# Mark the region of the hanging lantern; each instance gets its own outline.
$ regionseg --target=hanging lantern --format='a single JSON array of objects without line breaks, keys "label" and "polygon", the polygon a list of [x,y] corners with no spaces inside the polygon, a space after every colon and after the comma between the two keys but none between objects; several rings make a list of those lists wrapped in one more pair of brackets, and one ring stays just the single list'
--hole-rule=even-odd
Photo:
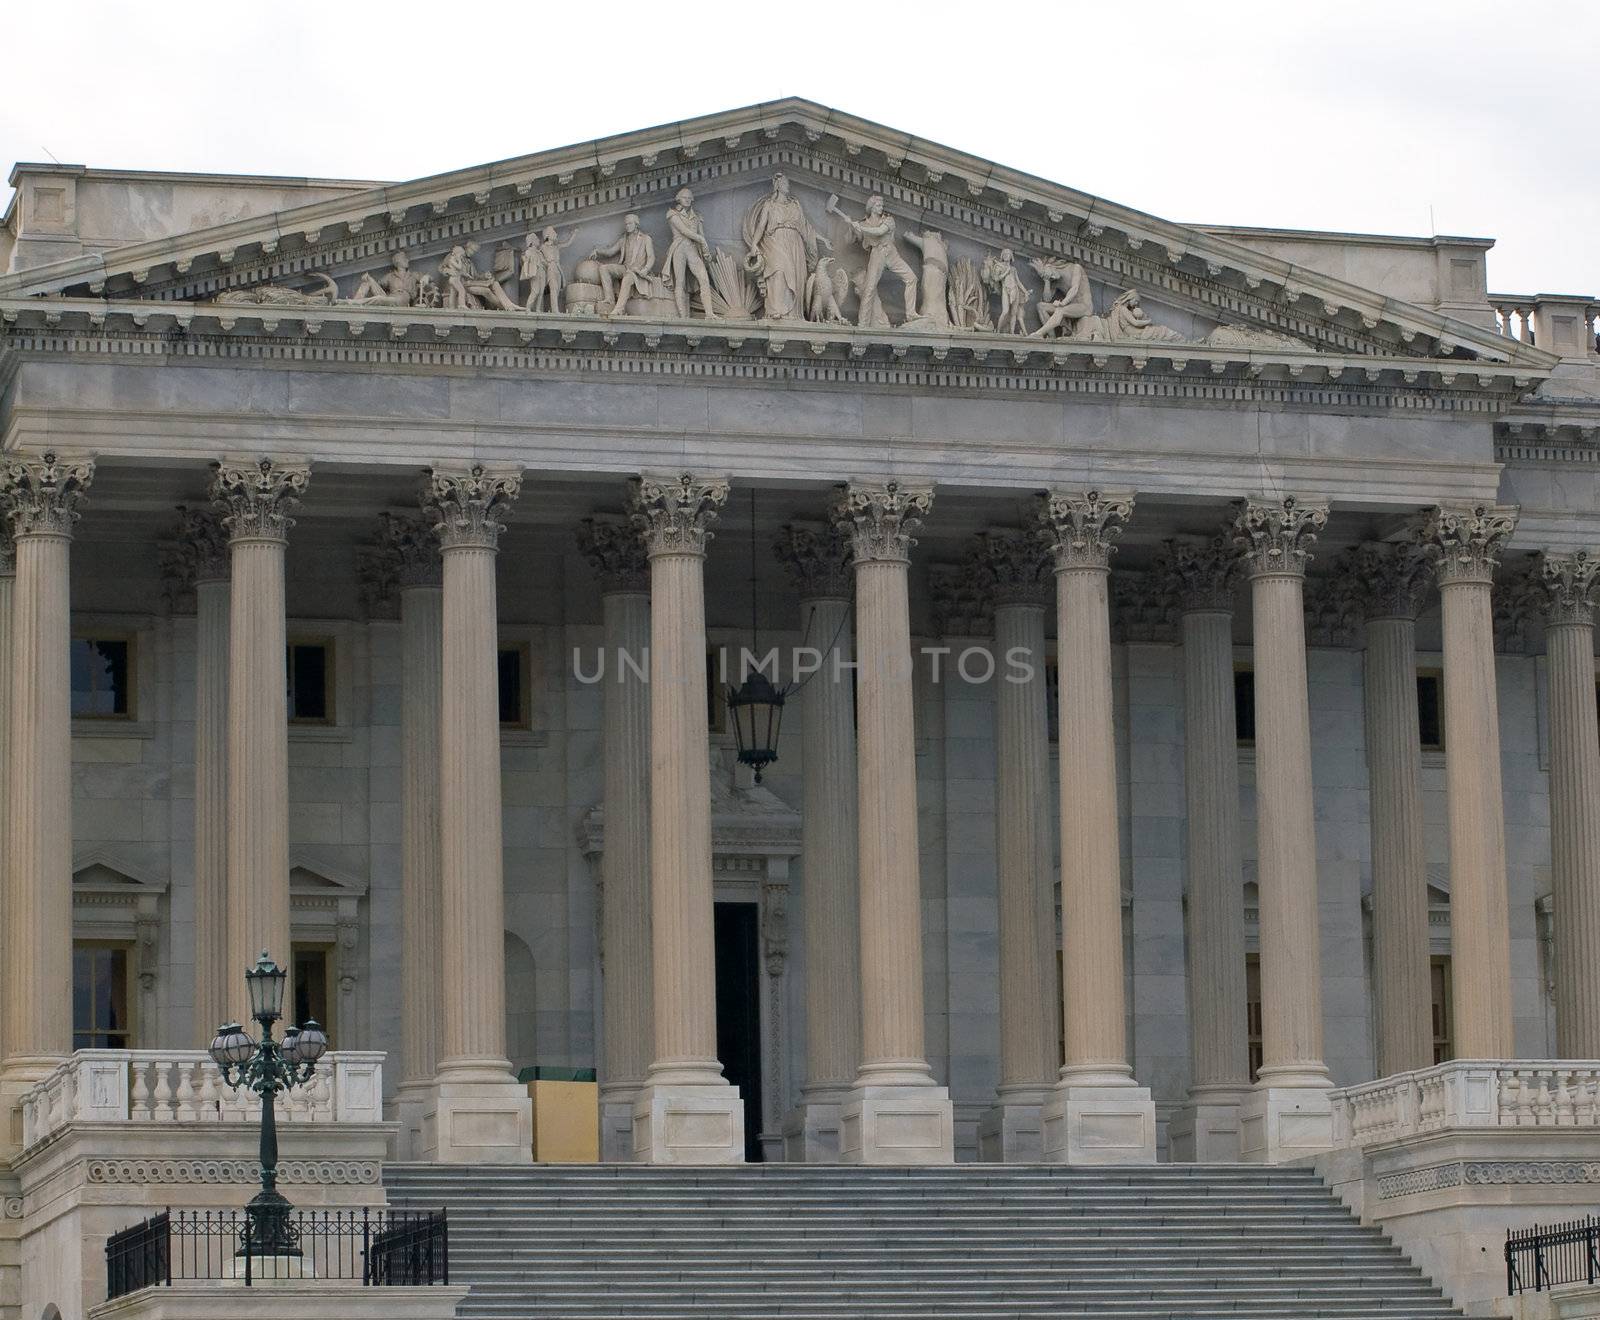
[{"label": "hanging lantern", "polygon": [[287,979],[287,972],[273,961],[265,950],[255,966],[245,973],[252,1015],[257,1021],[268,1022],[275,1021],[280,1017]]},{"label": "hanging lantern", "polygon": [[760,784],[765,767],[777,760],[778,741],[786,693],[773,685],[761,671],[757,670],[748,675],[739,688],[729,690],[727,702],[738,746],[737,760],[753,769],[756,783]]}]

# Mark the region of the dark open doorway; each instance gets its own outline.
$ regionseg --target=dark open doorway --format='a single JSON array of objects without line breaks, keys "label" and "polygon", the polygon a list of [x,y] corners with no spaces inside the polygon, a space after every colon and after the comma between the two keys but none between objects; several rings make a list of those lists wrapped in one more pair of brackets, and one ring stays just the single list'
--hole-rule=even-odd
[{"label": "dark open doorway", "polygon": [[715,911],[716,1012],[718,1056],[728,1081],[739,1089],[744,1102],[745,1130],[745,1157],[748,1162],[762,1161],[760,1138],[762,1106],[759,937],[758,904],[747,902],[716,902]]}]

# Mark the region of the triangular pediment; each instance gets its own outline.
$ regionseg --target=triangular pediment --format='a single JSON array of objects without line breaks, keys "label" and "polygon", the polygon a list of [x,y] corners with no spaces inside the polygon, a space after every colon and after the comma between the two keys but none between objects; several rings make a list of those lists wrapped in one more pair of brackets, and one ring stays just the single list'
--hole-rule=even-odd
[{"label": "triangular pediment", "polygon": [[[1247,359],[1317,363],[1336,381],[1355,357],[1376,380],[1377,359],[1491,364],[1512,383],[1542,374],[1554,359],[1529,345],[1252,250],[1228,238],[1167,221],[795,98],[343,196],[272,215],[60,262],[0,278],[0,303],[42,296],[104,307],[99,317],[172,318],[176,328],[274,333],[288,320],[305,333],[379,333],[399,338],[557,339],[641,337],[646,344],[720,336],[737,346],[747,332],[767,335],[770,350],[857,353],[869,337],[899,355],[926,341],[939,361],[955,342],[970,352],[1128,360],[1212,360],[1214,370]],[[706,240],[711,294],[701,295],[692,262],[678,266],[688,310],[661,276],[671,239],[668,214],[683,187],[691,188]],[[606,316],[624,255],[592,257],[617,243],[630,213],[650,241],[653,278],[619,317]],[[868,236],[852,227],[876,193],[894,222],[894,253],[919,283],[919,305],[906,308],[898,262],[886,261],[875,290],[867,286]],[[801,256],[784,267],[783,242],[750,244],[752,219],[783,173],[792,199],[779,225],[799,224]],[[561,270],[563,315],[522,310],[534,285],[527,271],[553,254]],[[557,244],[541,259],[526,243],[549,226]],[[459,276],[469,242],[474,276]],[[401,253],[409,275],[391,279]]]}]

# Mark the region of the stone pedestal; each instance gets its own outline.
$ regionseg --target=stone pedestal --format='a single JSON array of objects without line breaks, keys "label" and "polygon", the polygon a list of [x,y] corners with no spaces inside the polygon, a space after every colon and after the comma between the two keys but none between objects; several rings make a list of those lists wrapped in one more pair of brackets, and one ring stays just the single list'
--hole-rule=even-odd
[{"label": "stone pedestal", "polygon": [[1245,1162],[1278,1164],[1327,1151],[1333,1146],[1333,1109],[1328,1087],[1302,1084],[1281,1087],[1259,1084],[1246,1095],[1238,1111],[1240,1159]]},{"label": "stone pedestal", "polygon": [[1246,1084],[1238,1088],[1191,1088],[1185,1103],[1172,1118],[1167,1129],[1169,1156],[1172,1162],[1209,1163],[1234,1163],[1241,1159],[1241,1108],[1251,1089]]},{"label": "stone pedestal", "polygon": [[845,1088],[822,1091],[802,1091],[800,1102],[786,1117],[783,1128],[784,1158],[786,1162],[821,1163],[835,1163],[840,1161],[842,1100],[847,1092]]},{"label": "stone pedestal", "polygon": [[716,1041],[709,767],[705,753],[707,688],[703,568],[710,528],[728,494],[727,482],[699,480],[688,474],[678,477],[646,477],[633,483],[632,511],[649,556],[651,591],[650,788],[650,856],[655,1056],[633,1105],[633,1158],[651,1164],[713,1164],[742,1162],[745,1148],[742,1098],[723,1076]]},{"label": "stone pedestal", "polygon": [[1154,1163],[1157,1127],[1150,1091],[1136,1084],[1127,1060],[1122,914],[1108,603],[1109,563],[1115,540],[1133,510],[1130,495],[1081,494],[1054,492],[1041,499],[1040,518],[1053,555],[1056,583],[1059,671],[1062,676],[1059,707],[1061,864],[1064,985],[1065,1064],[1042,1113],[1044,1160],[1055,1163]]},{"label": "stone pedestal", "polygon": [[909,489],[890,483],[854,483],[840,493],[833,519],[852,539],[859,667],[857,680],[859,933],[862,995],[862,1051],[856,1080],[842,1102],[840,1159],[850,1164],[951,1163],[954,1157],[953,1115],[947,1090],[935,1085],[925,1056],[920,872],[918,859],[912,679],[907,580],[912,535],[932,505],[931,488]]},{"label": "stone pedestal", "polygon": [[978,1128],[979,1159],[984,1162],[1035,1163],[1043,1161],[1043,1108],[1051,1093],[1049,1088],[999,1092],[995,1104],[980,1117]]},{"label": "stone pedestal", "polygon": [[437,1076],[424,1110],[421,1139],[424,1156],[443,1162],[522,1163],[531,1161],[531,1103],[525,1088],[512,1077],[505,1044],[504,939],[499,723],[495,657],[498,645],[495,564],[501,521],[521,489],[516,470],[434,469],[424,495],[443,557],[439,808],[442,885],[441,922],[441,1035]]}]

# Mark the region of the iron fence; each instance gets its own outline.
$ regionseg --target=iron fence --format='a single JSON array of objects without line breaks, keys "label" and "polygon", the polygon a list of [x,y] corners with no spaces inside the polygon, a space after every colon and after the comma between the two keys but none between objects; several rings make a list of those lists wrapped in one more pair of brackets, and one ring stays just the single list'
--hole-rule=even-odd
[{"label": "iron fence", "polygon": [[249,1210],[166,1211],[112,1235],[106,1246],[107,1300],[150,1286],[169,1286],[176,1280],[234,1280],[249,1286],[256,1280],[305,1278],[356,1281],[368,1286],[411,1286],[449,1283],[447,1212],[363,1208],[345,1210],[294,1210],[287,1219],[294,1253],[265,1254],[252,1248]]},{"label": "iron fence", "polygon": [[1600,1276],[1600,1218],[1590,1217],[1554,1225],[1538,1225],[1508,1232],[1505,1253],[1508,1295],[1513,1296],[1525,1291],[1540,1291],[1558,1285],[1574,1283],[1594,1284]]}]

